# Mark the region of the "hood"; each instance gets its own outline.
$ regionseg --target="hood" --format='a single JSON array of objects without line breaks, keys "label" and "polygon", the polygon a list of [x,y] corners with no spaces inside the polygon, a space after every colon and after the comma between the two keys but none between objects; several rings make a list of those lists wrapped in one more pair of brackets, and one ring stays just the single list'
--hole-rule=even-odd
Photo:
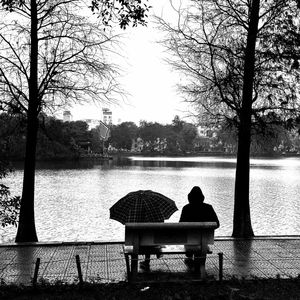
[{"label": "hood", "polygon": [[204,196],[202,192],[202,191],[199,186],[194,186],[188,195],[188,200],[190,204],[199,204],[203,203],[205,197]]}]

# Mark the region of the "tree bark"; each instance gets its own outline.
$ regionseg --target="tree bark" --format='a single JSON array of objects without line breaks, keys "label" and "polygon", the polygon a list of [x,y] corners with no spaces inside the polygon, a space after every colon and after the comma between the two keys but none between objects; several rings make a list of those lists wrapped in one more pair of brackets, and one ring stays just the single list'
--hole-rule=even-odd
[{"label": "tree bark", "polygon": [[30,112],[32,113],[28,113],[27,122],[27,129],[26,150],[24,166],[23,183],[23,188],[22,192],[21,205],[18,228],[17,235],[15,241],[18,242],[38,242],[35,225],[34,208],[35,173],[35,164],[36,146],[37,140],[38,122],[37,117],[34,116],[34,112]]},{"label": "tree bark", "polygon": [[251,116],[254,78],[255,74],[255,52],[258,29],[259,14],[260,4],[260,0],[253,0],[249,10],[249,24],[246,49],[245,52],[245,58],[243,82],[243,88],[242,105],[240,115],[240,122],[238,136],[238,146],[236,172],[234,206],[233,232],[231,236],[245,238],[254,236],[254,234],[251,223],[249,196],[250,172],[250,155],[251,133]]},{"label": "tree bark", "polygon": [[35,227],[34,206],[35,175],[36,151],[38,127],[38,113],[39,109],[38,92],[38,31],[37,6],[35,0],[31,0],[31,35],[30,58],[30,67],[29,90],[29,99],[27,115],[27,126],[26,149],[24,167],[22,198],[17,235],[15,241],[18,242],[34,242],[38,241]]}]

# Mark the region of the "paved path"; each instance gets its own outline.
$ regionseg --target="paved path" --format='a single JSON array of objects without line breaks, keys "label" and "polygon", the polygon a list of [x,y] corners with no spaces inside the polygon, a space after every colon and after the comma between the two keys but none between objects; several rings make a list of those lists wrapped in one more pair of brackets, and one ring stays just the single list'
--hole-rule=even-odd
[{"label": "paved path", "polygon": [[[0,245],[0,280],[7,283],[30,284],[34,271],[36,259],[41,258],[38,279],[52,282],[59,280],[72,283],[78,279],[75,256],[79,254],[84,281],[94,282],[116,282],[126,280],[126,269],[125,262],[122,252],[122,243],[73,243],[39,244],[33,245],[20,246],[14,245]],[[257,238],[250,240],[216,239],[212,248],[213,254],[208,256],[206,264],[207,274],[218,279],[218,252],[224,252],[224,279],[234,276],[240,278],[263,278],[280,276],[282,278],[295,277],[300,274],[300,237],[292,238]],[[151,271],[168,274],[188,274],[188,270],[183,261],[184,255],[168,255],[162,258],[151,260]]]}]

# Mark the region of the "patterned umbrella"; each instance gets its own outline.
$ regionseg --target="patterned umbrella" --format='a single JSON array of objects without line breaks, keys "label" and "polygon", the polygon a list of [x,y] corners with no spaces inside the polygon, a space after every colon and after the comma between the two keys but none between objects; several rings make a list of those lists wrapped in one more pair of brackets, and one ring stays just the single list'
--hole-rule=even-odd
[{"label": "patterned umbrella", "polygon": [[174,201],[159,193],[149,190],[138,190],[140,191],[131,192],[122,198],[117,202],[110,208],[110,218],[120,222],[124,224],[128,222],[162,222],[170,217],[174,212],[178,210]]}]

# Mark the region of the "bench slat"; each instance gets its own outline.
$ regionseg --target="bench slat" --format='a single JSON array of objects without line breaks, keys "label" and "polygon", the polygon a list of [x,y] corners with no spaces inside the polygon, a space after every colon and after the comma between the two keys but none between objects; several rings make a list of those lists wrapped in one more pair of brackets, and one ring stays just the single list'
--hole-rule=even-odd
[{"label": "bench slat", "polygon": [[168,229],[169,228],[173,230],[184,228],[186,229],[201,228],[203,229],[208,228],[212,228],[216,229],[217,227],[217,223],[215,222],[191,222],[165,223],[152,223],[148,222],[150,223],[126,223],[125,226],[129,229],[133,229],[131,230],[138,229],[136,230],[149,228],[152,230]]},{"label": "bench slat", "polygon": [[217,223],[213,222],[182,222],[180,223],[126,223],[125,228],[125,245],[135,245],[135,247],[144,246],[171,245],[183,244],[188,245],[198,245],[204,242],[204,244],[214,244],[214,229],[217,228]]},{"label": "bench slat", "polygon": [[[158,253],[163,254],[184,254],[187,252],[185,246],[183,245],[164,245],[166,246],[162,246],[162,247]],[[128,254],[132,254],[133,252],[133,247],[131,246],[124,246],[124,253]],[[208,249],[207,254],[211,254],[212,252],[213,251],[209,250]],[[195,250],[199,250],[200,248],[195,247]],[[153,252],[154,254],[154,251]]]}]

